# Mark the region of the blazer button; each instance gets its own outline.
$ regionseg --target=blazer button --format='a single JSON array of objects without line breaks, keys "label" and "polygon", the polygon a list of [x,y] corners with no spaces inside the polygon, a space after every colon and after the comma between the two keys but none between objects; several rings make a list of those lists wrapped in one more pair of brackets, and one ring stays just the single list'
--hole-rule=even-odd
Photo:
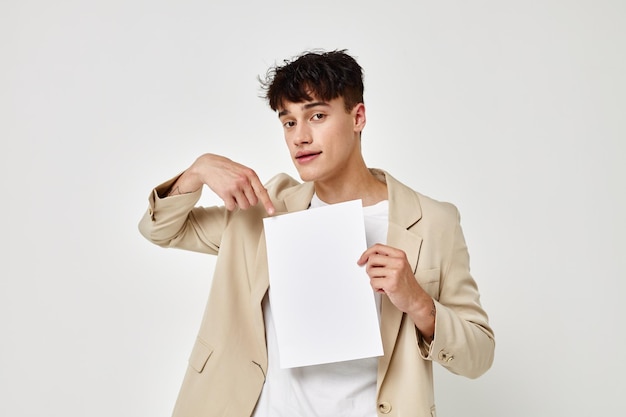
[{"label": "blazer button", "polygon": [[390,403],[386,402],[381,402],[378,406],[379,411],[384,414],[388,414],[391,410],[392,408]]},{"label": "blazer button", "polygon": [[451,362],[454,358],[454,356],[447,352],[442,350],[442,351],[439,352],[438,356],[439,360],[443,361],[444,362]]}]

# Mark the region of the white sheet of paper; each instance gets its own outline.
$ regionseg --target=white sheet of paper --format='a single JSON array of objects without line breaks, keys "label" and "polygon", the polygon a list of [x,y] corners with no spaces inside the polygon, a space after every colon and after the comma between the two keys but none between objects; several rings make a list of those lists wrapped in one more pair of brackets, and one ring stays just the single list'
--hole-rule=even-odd
[{"label": "white sheet of paper", "polygon": [[281,369],[380,356],[383,351],[375,300],[365,268],[357,265],[357,260],[366,248],[366,240],[361,199],[287,214],[264,219],[270,286],[270,301],[276,329]]}]

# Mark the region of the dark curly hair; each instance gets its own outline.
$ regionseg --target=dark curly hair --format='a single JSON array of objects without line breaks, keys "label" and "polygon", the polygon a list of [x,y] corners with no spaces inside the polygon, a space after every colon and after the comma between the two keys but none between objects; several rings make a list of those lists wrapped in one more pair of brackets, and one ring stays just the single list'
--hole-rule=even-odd
[{"label": "dark curly hair", "polygon": [[362,68],[353,57],[347,54],[345,49],[325,52],[321,51],[308,51],[290,60],[285,60],[283,65],[276,65],[268,70],[265,80],[259,79],[265,98],[272,110],[276,111],[287,101],[296,103],[313,100],[312,96],[323,101],[328,101],[343,96],[346,112],[352,110],[357,103],[362,103],[364,90]]}]

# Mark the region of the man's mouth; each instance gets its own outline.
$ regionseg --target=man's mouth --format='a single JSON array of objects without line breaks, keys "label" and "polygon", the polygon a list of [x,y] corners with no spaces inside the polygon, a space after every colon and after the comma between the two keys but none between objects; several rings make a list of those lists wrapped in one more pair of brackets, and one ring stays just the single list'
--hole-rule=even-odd
[{"label": "man's mouth", "polygon": [[318,155],[322,153],[321,151],[317,152],[307,151],[301,151],[297,153],[296,152],[295,158],[297,161],[302,162],[306,162],[311,160],[318,156]]}]

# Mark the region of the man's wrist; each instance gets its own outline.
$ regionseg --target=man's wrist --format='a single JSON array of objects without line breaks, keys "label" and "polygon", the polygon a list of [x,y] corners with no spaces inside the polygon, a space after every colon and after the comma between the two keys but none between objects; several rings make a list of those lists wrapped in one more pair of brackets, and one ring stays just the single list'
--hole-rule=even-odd
[{"label": "man's wrist", "polygon": [[430,343],[434,340],[435,334],[436,312],[436,307],[435,302],[429,295],[425,301],[421,303],[419,309],[412,314],[412,318],[422,337],[426,342]]}]

